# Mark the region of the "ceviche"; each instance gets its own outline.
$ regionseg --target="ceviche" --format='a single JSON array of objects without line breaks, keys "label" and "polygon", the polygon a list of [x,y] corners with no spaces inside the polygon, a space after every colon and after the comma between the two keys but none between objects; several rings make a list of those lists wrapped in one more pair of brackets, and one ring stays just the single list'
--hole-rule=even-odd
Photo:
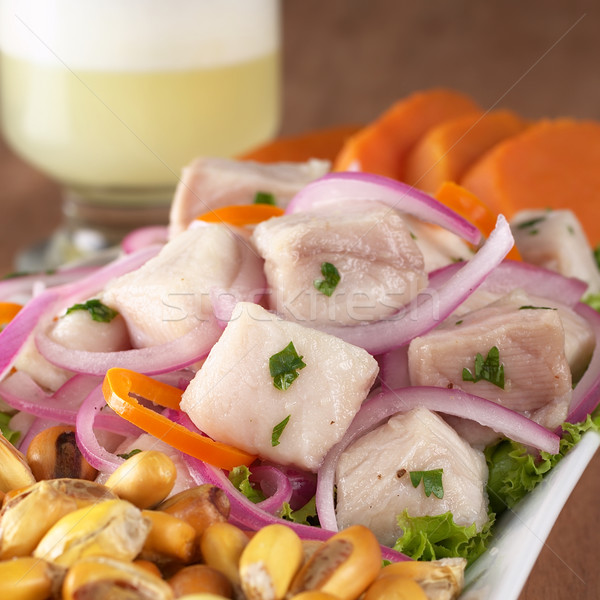
[{"label": "ceviche", "polygon": [[[598,420],[592,416],[600,398],[600,316],[593,307],[600,289],[600,273],[579,221],[569,210],[533,210],[475,225],[428,194],[384,176],[349,171],[330,174],[327,161],[263,165],[249,161],[199,159],[187,168],[173,203],[169,226],[138,229],[124,240],[118,257],[102,266],[70,265],[51,273],[15,276],[1,281],[0,396],[3,402],[1,487],[5,497],[0,519],[0,566],[8,582],[36,568],[47,583],[40,598],[49,597],[58,579],[64,598],[76,598],[84,587],[127,578],[142,598],[178,598],[194,588],[165,584],[164,578],[201,578],[191,567],[210,569],[217,596],[278,599],[316,590],[344,598],[378,598],[400,578],[416,597],[451,598],[460,593],[463,569],[484,552],[498,515],[518,503]],[[188,516],[198,504],[206,509],[200,522]],[[16,576],[14,558],[25,561]]]}]

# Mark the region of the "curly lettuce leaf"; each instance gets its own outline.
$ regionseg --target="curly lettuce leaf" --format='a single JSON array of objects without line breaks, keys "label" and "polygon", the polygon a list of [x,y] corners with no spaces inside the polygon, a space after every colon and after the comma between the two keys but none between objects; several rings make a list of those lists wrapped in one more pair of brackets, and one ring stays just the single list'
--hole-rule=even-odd
[{"label": "curly lettuce leaf", "polygon": [[13,415],[5,412],[0,412],[0,430],[2,434],[11,444],[15,445],[19,440],[21,435],[20,431],[11,429],[9,424],[11,419]]},{"label": "curly lettuce leaf", "polygon": [[249,480],[251,473],[247,466],[243,465],[234,468],[229,474],[229,479],[233,486],[248,498],[252,503],[257,503],[265,500],[265,496],[260,489],[255,488]]},{"label": "curly lettuce leaf", "polygon": [[451,512],[435,516],[427,516],[411,517],[406,510],[397,517],[397,521],[403,532],[394,545],[394,549],[407,555],[416,560],[434,560],[450,557],[462,557],[471,563],[485,551],[495,519],[495,514],[491,513],[487,522],[479,533],[474,524],[466,527],[455,524]]},{"label": "curly lettuce leaf", "polygon": [[508,508],[514,507],[528,492],[532,491],[543,478],[580,440],[584,433],[590,430],[600,431],[600,415],[588,416],[586,420],[578,424],[564,423],[562,427],[564,432],[560,442],[559,452],[555,454],[543,452],[538,456],[530,454],[524,445],[510,440],[504,440],[485,449],[485,454],[489,470],[488,489],[491,510],[499,514]]},{"label": "curly lettuce leaf", "polygon": [[284,519],[301,524],[314,526],[318,526],[318,523],[316,507],[316,499],[313,495],[313,498],[307,502],[304,506],[293,512],[288,502],[284,503],[280,512],[279,516]]}]

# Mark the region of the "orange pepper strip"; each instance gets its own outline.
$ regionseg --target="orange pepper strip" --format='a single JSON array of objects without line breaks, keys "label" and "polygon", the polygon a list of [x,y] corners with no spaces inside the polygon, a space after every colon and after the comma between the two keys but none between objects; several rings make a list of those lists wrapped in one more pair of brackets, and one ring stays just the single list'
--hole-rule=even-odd
[{"label": "orange pepper strip", "polygon": [[172,421],[139,403],[135,397],[143,397],[162,406],[178,409],[182,391],[172,386],[154,380],[144,375],[123,368],[111,368],[106,373],[102,388],[104,397],[107,403],[117,414],[166,443],[187,454],[219,468],[229,470],[241,465],[249,466],[257,457],[228,445],[198,434]]},{"label": "orange pepper strip", "polygon": [[[495,227],[497,215],[482,201],[477,196],[461,186],[451,181],[446,181],[440,187],[434,197],[440,202],[460,215],[472,223],[487,237]],[[521,256],[514,245],[506,257],[515,260],[521,260]]]},{"label": "orange pepper strip", "polygon": [[273,217],[278,217],[283,215],[285,211],[281,208],[267,204],[250,204],[248,205],[235,205],[218,208],[197,217],[197,220],[214,223],[225,222],[235,226],[254,225]]},{"label": "orange pepper strip", "polygon": [[10,322],[22,308],[22,305],[16,303],[8,302],[0,302],[0,330]]}]

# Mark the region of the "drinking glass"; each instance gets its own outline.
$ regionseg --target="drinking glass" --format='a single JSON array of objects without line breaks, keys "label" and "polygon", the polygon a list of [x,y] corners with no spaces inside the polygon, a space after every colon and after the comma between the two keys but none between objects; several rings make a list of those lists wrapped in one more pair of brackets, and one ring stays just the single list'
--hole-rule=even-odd
[{"label": "drinking glass", "polygon": [[65,224],[46,247],[41,259],[46,267],[115,243],[128,231],[136,227],[166,222],[169,206],[182,167],[196,156],[234,156],[274,137],[280,122],[280,29],[279,0],[0,0],[0,78],[2,129],[7,142],[23,159],[63,184]]}]

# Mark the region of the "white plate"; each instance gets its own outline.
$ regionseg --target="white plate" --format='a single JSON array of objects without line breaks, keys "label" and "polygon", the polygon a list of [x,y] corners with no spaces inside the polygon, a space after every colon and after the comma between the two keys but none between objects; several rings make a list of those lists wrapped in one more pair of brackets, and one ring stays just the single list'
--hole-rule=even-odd
[{"label": "white plate", "polygon": [[517,600],[527,580],[547,537],[567,500],[594,454],[600,445],[600,436],[594,432],[587,432],[575,447],[522,502],[511,511],[507,511],[499,520],[493,540],[488,549],[472,566],[467,569],[465,589],[459,600]]}]

